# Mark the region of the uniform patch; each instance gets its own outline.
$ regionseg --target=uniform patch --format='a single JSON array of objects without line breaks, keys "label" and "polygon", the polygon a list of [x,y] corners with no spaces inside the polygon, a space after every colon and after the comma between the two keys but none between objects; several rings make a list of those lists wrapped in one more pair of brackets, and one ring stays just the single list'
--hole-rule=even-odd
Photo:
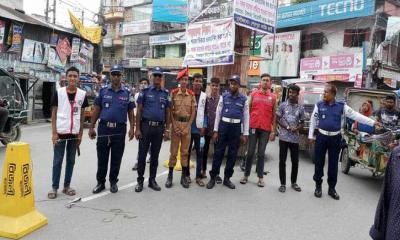
[{"label": "uniform patch", "polygon": [[112,96],[110,95],[104,95],[103,98],[106,99],[112,99]]}]

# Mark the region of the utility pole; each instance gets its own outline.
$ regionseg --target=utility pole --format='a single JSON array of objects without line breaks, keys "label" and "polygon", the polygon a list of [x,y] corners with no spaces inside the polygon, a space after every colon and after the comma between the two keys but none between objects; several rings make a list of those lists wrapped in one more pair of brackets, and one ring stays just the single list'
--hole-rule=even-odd
[{"label": "utility pole", "polygon": [[56,22],[56,0],[53,0],[53,24],[57,23]]},{"label": "utility pole", "polygon": [[50,7],[50,3],[48,2],[51,0],[46,0],[46,5],[45,16],[46,22],[49,22],[50,18],[49,20],[49,17],[51,11],[52,13],[53,18],[52,21],[54,25],[56,21],[56,0],[53,0],[53,5],[54,6]]},{"label": "utility pole", "polygon": [[371,30],[369,42],[369,48],[367,54],[368,55],[363,57],[372,59],[370,67],[369,65],[368,68],[368,73],[366,78],[365,87],[366,89],[371,88],[376,89],[377,87],[375,82],[373,82],[373,73],[375,65],[373,58],[375,47],[375,40],[376,40],[375,36],[375,32],[377,27],[377,23],[379,15],[380,14],[376,12],[375,15],[375,20]]},{"label": "utility pole", "polygon": [[49,20],[49,15],[48,17],[49,13],[49,0],[46,0],[46,4],[45,17],[46,22],[50,21]]}]

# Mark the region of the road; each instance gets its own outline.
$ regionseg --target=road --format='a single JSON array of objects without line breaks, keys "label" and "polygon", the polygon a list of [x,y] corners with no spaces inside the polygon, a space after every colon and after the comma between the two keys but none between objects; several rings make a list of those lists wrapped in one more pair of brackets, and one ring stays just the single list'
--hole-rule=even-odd
[{"label": "road", "polygon": [[[36,205],[39,211],[48,217],[49,224],[24,238],[25,239],[144,239],[220,239],[265,239],[284,240],[339,239],[360,240],[369,239],[368,233],[373,220],[377,202],[379,197],[382,179],[372,178],[370,172],[352,167],[350,175],[339,173],[337,190],[341,197],[340,201],[333,200],[327,194],[327,185],[323,184],[324,196],[320,200],[313,196],[314,184],[312,180],[313,164],[306,156],[301,156],[298,182],[304,191],[298,193],[289,188],[285,194],[278,192],[279,185],[278,166],[278,146],[276,142],[269,143],[266,152],[267,156],[266,169],[271,172],[265,179],[266,185],[263,189],[256,186],[256,175],[253,171],[248,184],[243,186],[239,183],[242,173],[237,165],[232,181],[238,186],[234,191],[220,185],[211,190],[199,187],[193,182],[189,189],[183,189],[178,182],[181,173],[175,173],[173,189],[165,189],[166,169],[161,164],[169,157],[169,143],[164,143],[160,155],[159,177],[156,179],[162,188],[162,192],[155,192],[146,186],[142,193],[135,193],[132,185],[136,180],[137,173],[130,170],[136,157],[138,145],[137,141],[127,142],[120,173],[119,192],[115,194],[106,194],[93,199],[91,191],[96,184],[95,176],[97,160],[95,142],[88,139],[86,129],[81,149],[81,155],[76,161],[72,185],[77,191],[77,195],[88,201],[78,203],[71,208],[66,208],[67,203],[73,198],[60,194],[57,200],[47,200],[47,193],[51,188],[52,150],[50,124],[25,126],[22,131],[22,141],[29,143],[33,165],[33,175]],[[0,146],[0,166],[4,164],[5,147]],[[288,161],[288,175],[290,176],[290,161]]]}]

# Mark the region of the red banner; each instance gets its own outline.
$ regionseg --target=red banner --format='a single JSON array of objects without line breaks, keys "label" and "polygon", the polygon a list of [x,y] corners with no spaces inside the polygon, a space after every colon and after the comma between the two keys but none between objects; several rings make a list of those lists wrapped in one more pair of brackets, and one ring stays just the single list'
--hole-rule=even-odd
[{"label": "red banner", "polygon": [[0,21],[0,52],[3,52],[4,43],[5,33],[5,22],[1,20]]}]

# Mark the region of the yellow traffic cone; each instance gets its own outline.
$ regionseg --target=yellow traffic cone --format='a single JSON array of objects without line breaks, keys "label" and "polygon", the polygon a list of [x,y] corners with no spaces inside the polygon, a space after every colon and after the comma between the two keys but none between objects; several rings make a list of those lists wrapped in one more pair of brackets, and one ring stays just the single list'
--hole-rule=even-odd
[{"label": "yellow traffic cone", "polygon": [[29,146],[27,143],[15,142],[7,145],[6,154],[3,169],[3,174],[0,195],[0,237],[5,237],[14,239],[18,239],[34,231],[48,223],[47,218],[40,213],[35,208],[34,195],[34,191],[32,183],[32,167],[29,150]]},{"label": "yellow traffic cone", "polygon": [[[177,160],[174,170],[179,171],[181,171],[182,170],[181,159],[180,149],[181,145],[179,145],[178,151]],[[169,159],[164,161],[164,167],[169,168]],[[194,163],[191,161],[189,161],[189,167],[192,168],[194,167]]]}]

